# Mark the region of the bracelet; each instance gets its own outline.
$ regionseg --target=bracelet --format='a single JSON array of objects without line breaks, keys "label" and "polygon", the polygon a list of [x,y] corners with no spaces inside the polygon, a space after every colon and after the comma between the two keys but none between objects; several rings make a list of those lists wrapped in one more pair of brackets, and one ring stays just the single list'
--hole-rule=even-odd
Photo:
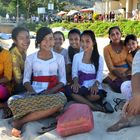
[{"label": "bracelet", "polygon": [[99,82],[95,82],[94,85],[98,87],[99,87],[100,83]]}]

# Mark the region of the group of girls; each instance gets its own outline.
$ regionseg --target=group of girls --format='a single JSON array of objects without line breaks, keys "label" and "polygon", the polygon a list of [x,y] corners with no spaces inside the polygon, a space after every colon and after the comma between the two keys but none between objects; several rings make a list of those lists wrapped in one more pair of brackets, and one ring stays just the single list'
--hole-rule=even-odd
[{"label": "group of girls", "polygon": [[[29,32],[26,28],[20,27],[16,27],[12,32],[13,45],[8,52],[1,47],[0,54],[0,87],[1,107],[9,108],[12,112],[13,117],[12,126],[13,126],[12,135],[17,137],[21,137],[21,129],[24,124],[31,121],[35,121],[49,116],[62,110],[68,100],[72,99],[78,102],[86,104],[94,111],[99,111],[112,113],[113,111],[111,106],[108,102],[104,102],[107,92],[102,88],[103,68],[103,59],[99,53],[96,38],[94,32],[90,30],[86,30],[81,33],[78,29],[73,29],[68,32],[69,45],[68,49],[62,48],[62,45],[65,40],[63,33],[59,31],[53,33],[51,29],[47,27],[42,27],[37,31],[35,43],[36,48],[40,48],[38,51],[26,57],[26,52],[30,44]],[[103,81],[108,83],[115,91],[120,92],[120,85],[126,80],[130,79],[131,75],[132,52],[137,51],[130,47],[133,43],[133,39],[130,37],[125,38],[125,43],[128,48],[126,48],[121,40],[121,30],[116,26],[109,29],[110,44],[104,48],[104,55],[109,71],[109,76]]]},{"label": "group of girls", "polygon": [[104,48],[104,55],[105,61],[107,65],[109,71],[109,75],[103,80],[103,82],[108,83],[112,90],[116,92],[121,93],[123,94],[126,100],[130,100],[132,97],[131,78],[132,64],[133,58],[138,50],[140,49],[137,38],[134,34],[130,34],[126,36],[124,41],[121,41],[121,32],[119,27],[118,26],[114,26],[109,29],[109,32],[110,44]]}]

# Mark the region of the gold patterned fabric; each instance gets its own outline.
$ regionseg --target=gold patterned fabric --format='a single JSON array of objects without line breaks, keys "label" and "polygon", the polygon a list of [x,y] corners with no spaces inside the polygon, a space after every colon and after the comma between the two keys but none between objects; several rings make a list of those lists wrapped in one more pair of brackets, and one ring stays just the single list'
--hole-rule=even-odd
[{"label": "gold patterned fabric", "polygon": [[64,94],[62,93],[57,93],[55,94],[48,94],[32,95],[28,95],[24,94],[20,95],[15,95],[9,98],[8,103],[9,108],[12,110],[13,115],[15,119],[17,119],[22,117],[29,113],[36,111],[45,110],[51,109],[60,106],[58,107],[63,107],[67,100]]},{"label": "gold patterned fabric", "polygon": [[14,80],[16,83],[21,83],[23,78],[24,67],[25,57],[26,59],[26,54],[25,53],[21,54],[18,49],[19,48],[15,47],[10,51],[11,53],[13,66],[13,70]]}]

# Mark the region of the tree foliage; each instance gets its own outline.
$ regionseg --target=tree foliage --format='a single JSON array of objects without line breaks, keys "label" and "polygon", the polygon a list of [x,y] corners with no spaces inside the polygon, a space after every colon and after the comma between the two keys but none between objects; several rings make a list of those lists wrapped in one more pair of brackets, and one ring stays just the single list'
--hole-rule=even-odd
[{"label": "tree foliage", "polygon": [[7,12],[8,14],[9,12],[10,16],[16,16],[17,12],[17,7],[19,11],[19,15],[23,14],[26,18],[30,17],[30,15],[35,14],[37,14],[37,8],[40,7],[45,7],[47,9],[49,1],[50,2],[54,3],[54,7],[56,10],[60,9],[58,10],[63,10],[63,7],[68,4],[65,2],[61,3],[63,2],[59,2],[59,0],[0,0],[0,16],[5,16]]}]

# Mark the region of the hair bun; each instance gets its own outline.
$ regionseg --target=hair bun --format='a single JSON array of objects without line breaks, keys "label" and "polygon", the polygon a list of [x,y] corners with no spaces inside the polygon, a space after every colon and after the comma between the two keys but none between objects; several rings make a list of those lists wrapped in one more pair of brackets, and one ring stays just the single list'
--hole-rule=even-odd
[{"label": "hair bun", "polygon": [[37,31],[36,38],[36,44],[40,44],[42,40],[43,40],[45,36],[51,33],[54,33],[51,31],[53,30],[47,27],[43,27],[41,28]]}]

